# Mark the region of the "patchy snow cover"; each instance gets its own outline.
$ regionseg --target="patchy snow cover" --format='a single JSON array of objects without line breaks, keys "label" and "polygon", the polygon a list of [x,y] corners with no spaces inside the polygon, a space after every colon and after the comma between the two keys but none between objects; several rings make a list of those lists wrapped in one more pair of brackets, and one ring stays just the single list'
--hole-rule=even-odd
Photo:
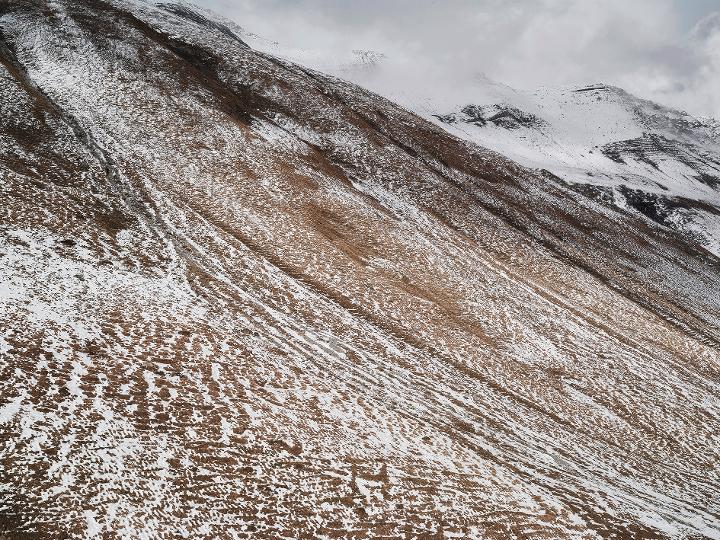
[{"label": "patchy snow cover", "polygon": [[[238,28],[238,32],[255,48],[358,83],[398,103],[456,136],[496,151],[528,167],[549,171],[564,180],[582,186],[596,186],[599,200],[644,216],[657,224],[683,232],[687,240],[699,243],[716,256],[720,256],[717,246],[720,238],[714,225],[720,215],[720,133],[718,121],[711,118],[698,118],[633,96],[616,87],[600,84],[522,91],[500,84],[484,76],[477,76],[473,83],[461,85],[444,84],[405,88],[393,75],[392,58],[386,62],[382,53],[374,53],[369,67],[363,56],[353,59],[355,51],[312,51],[288,47]],[[628,189],[649,195],[649,200],[628,200],[623,192]]]},{"label": "patchy snow cover", "polygon": [[[639,216],[461,139],[365,90],[246,47],[247,36],[226,21],[164,3],[57,0],[53,2],[5,2],[0,11],[0,135],[0,423],[0,536],[48,538],[143,538],[450,537],[485,538],[720,537],[719,475],[720,269],[716,258],[683,242],[673,231],[649,225]],[[440,111],[458,116],[455,126],[470,118],[500,133],[552,127],[540,111],[494,99],[474,109]],[[683,222],[703,233],[716,223],[693,207],[684,209]],[[630,123],[614,132],[631,141],[641,138]],[[638,206],[640,195],[626,189],[622,199]],[[629,162],[624,148],[605,151]],[[699,190],[696,199],[710,203],[711,192]],[[646,140],[632,154],[646,158]]]}]

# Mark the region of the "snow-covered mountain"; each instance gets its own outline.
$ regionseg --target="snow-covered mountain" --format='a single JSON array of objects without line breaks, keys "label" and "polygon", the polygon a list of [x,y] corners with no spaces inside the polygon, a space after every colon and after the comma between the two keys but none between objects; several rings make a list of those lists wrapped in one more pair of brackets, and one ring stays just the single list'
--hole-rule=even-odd
[{"label": "snow-covered mountain", "polygon": [[614,86],[596,85],[558,89],[543,89],[532,93],[509,91],[493,100],[464,105],[448,113],[431,112],[451,133],[497,151],[527,166],[548,171],[582,188],[600,201],[641,214],[658,224],[684,232],[687,240],[697,242],[720,257],[720,124],[712,119],[700,119],[635,97]]},{"label": "snow-covered mountain", "polygon": [[[610,172],[634,169],[633,188],[712,206],[712,125],[695,125],[681,114],[666,127],[662,109],[653,130],[673,130],[672,145],[684,160],[703,160],[709,176],[696,186],[682,168],[683,185],[670,182],[671,168],[650,152],[655,135],[614,126],[610,142],[558,117],[531,103],[559,103],[560,97],[527,96],[526,101],[478,100],[425,113],[429,121],[368,90],[253,48],[253,40],[228,22],[184,4],[115,0],[0,0],[0,533],[4,538],[720,538],[720,259],[676,231],[578,185],[595,184],[626,196]],[[567,92],[568,103],[639,103],[648,119],[652,110],[615,89]],[[586,165],[557,169],[574,137],[578,132],[576,154],[588,153]],[[646,182],[650,160],[667,173],[656,187]],[[366,71],[384,62],[377,54],[355,54]],[[505,156],[478,144],[482,137],[508,145]],[[539,143],[524,155],[521,133]]]},{"label": "snow-covered mountain", "polygon": [[711,118],[698,118],[631,95],[619,88],[604,84],[596,84],[559,88],[543,88],[533,91],[518,90],[480,75],[454,83],[406,86],[404,72],[398,73],[397,67],[380,52],[315,51],[288,47],[237,28],[256,48],[357,83],[378,92],[428,120],[435,122],[454,135],[498,152],[528,167],[547,171],[576,186],[599,201],[641,215],[658,225],[681,232],[689,242],[698,243],[715,255],[720,256],[720,122]]}]

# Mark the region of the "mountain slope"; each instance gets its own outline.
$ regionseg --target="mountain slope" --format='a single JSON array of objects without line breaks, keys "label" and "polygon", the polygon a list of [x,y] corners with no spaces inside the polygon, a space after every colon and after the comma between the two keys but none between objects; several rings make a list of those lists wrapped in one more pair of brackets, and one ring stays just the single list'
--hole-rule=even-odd
[{"label": "mountain slope", "polygon": [[0,239],[0,533],[11,538],[166,538],[429,537],[525,538],[720,537],[719,497],[720,260],[675,234],[579,193],[551,174],[538,173],[444,131],[368,91],[251,49],[231,26],[182,6],[102,1],[0,1],[2,229]]},{"label": "mountain slope", "polygon": [[634,96],[616,87],[600,84],[521,91],[496,82],[483,75],[471,77],[461,74],[459,80],[440,80],[432,74],[427,75],[427,84],[413,85],[407,78],[423,81],[425,76],[412,67],[377,52],[365,51],[316,51],[290,48],[235,27],[254,47],[355,82],[399,103],[456,136],[496,151],[528,167],[551,172],[601,203],[642,217],[658,226],[680,232],[686,241],[699,245],[720,257],[720,124],[712,118],[698,118]]},{"label": "mountain slope", "polygon": [[462,106],[457,112],[435,116],[450,132],[501,152],[528,166],[549,170],[565,180],[580,186],[589,186],[588,192],[600,200],[642,215],[662,226],[682,232],[689,241],[699,243],[716,255],[720,255],[720,141],[717,121],[700,119],[635,97],[617,88],[604,85],[539,90],[531,94],[495,86],[503,91],[488,95],[490,102]]}]

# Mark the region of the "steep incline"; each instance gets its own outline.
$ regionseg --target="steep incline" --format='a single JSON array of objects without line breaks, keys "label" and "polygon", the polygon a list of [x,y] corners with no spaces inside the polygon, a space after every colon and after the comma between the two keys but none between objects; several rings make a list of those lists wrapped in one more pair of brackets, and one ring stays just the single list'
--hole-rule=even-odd
[{"label": "steep incline", "polygon": [[458,80],[444,81],[430,73],[427,85],[414,86],[405,79],[421,75],[401,62],[377,52],[297,49],[265,39],[236,26],[236,30],[255,48],[349,80],[380,93],[458,137],[491,149],[528,167],[549,171],[602,204],[642,217],[655,226],[680,232],[686,241],[699,245],[720,257],[720,122],[711,118],[696,118],[686,113],[638,98],[619,88],[603,84],[538,89],[534,91],[518,90],[496,82],[481,74],[469,78],[464,73]]},{"label": "steep incline", "polygon": [[701,119],[637,98],[618,88],[601,84],[557,89],[542,89],[532,93],[516,91],[503,86],[487,84],[487,92],[478,92],[478,98],[491,101],[461,106],[449,114],[426,110],[453,134],[496,150],[530,167],[548,170],[585,191],[599,201],[642,216],[663,227],[680,231],[689,242],[697,243],[720,257],[720,139],[717,121],[710,119]]},{"label": "steep incline", "polygon": [[549,174],[539,174],[448,133],[366,90],[251,50],[230,26],[182,6],[95,0],[0,0],[0,443],[0,534],[12,538],[617,538],[720,537],[720,261],[682,238],[585,196]]}]

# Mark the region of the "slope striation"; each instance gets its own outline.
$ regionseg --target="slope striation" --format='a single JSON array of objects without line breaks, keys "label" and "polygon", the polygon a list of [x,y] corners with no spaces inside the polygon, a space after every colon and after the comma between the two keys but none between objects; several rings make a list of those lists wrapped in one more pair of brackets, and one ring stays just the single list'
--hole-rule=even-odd
[{"label": "slope striation", "polygon": [[540,173],[458,137],[357,86],[251,49],[229,25],[184,6],[112,0],[0,0],[0,536],[22,538],[720,538],[720,260],[675,232],[585,195],[550,173]]}]

